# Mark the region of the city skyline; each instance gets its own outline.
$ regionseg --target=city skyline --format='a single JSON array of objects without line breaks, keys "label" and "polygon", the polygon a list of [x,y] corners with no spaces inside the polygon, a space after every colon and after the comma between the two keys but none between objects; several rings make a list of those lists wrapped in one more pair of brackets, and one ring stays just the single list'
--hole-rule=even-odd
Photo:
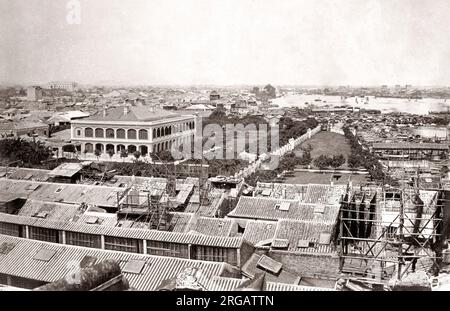
[{"label": "city skyline", "polygon": [[[73,80],[81,84],[100,85],[228,85],[260,85],[270,83],[274,85],[367,86],[391,85],[440,86],[450,85],[450,69],[448,57],[450,50],[450,39],[447,34],[449,2],[443,1],[424,2],[420,1],[284,1],[280,3],[272,1],[134,1],[125,3],[116,1],[81,2],[81,23],[72,25],[67,22],[68,1],[0,0],[2,9],[0,15],[0,84],[17,85],[43,84],[56,80]],[[109,14],[98,14],[103,11]]]}]

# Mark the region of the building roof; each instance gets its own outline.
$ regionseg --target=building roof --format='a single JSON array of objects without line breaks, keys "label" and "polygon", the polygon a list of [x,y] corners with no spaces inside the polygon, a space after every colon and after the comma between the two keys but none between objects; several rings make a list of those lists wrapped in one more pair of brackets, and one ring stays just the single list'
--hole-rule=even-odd
[{"label": "building roof", "polygon": [[269,183],[258,183],[255,192],[256,196],[272,197],[274,198],[298,200],[305,203],[317,203],[335,205],[340,204],[340,199],[347,189],[346,185],[315,184],[291,184]]},{"label": "building roof", "polygon": [[336,222],[339,211],[339,206],[335,205],[313,204],[300,203],[296,200],[285,200],[273,198],[259,197],[251,197],[241,196],[235,209],[228,214],[228,217],[269,220],[275,221],[279,219],[310,220],[325,222]]},{"label": "building roof", "polygon": [[0,167],[0,177],[4,177],[4,173],[8,172],[8,177],[9,179],[20,180],[43,181],[47,181],[49,178],[48,172],[49,174],[50,170],[37,169],[25,168],[7,167],[9,168],[4,167]]},{"label": "building roof", "polygon": [[19,211],[18,216],[39,217],[42,215],[43,218],[58,221],[69,221],[72,217],[78,213],[79,206],[70,204],[66,204],[51,202],[45,202],[33,200],[27,200],[27,202],[23,205]]},{"label": "building roof", "polygon": [[[318,253],[325,254],[334,252],[334,248],[331,240],[333,236],[334,225],[332,224],[302,221],[284,220],[280,220],[277,227],[272,248],[273,249],[285,250],[290,252],[313,253]],[[281,247],[277,249],[276,244],[279,241],[284,243],[278,243]]]},{"label": "building roof", "polygon": [[44,123],[35,121],[19,120],[15,120],[13,121],[9,121],[0,123],[0,131],[12,131],[23,130],[40,128],[41,129],[47,129],[48,125]]},{"label": "building roof", "polygon": [[226,237],[231,236],[234,227],[237,232],[237,224],[231,219],[217,218],[201,217],[194,215],[191,219],[186,231],[187,232],[193,231],[197,233],[214,236],[222,236]]},{"label": "building roof", "polygon": [[287,284],[271,282],[267,282],[266,285],[266,290],[269,291],[336,291],[333,289],[322,287],[318,287],[299,285]]},{"label": "building roof", "polygon": [[55,202],[75,204],[85,203],[90,205],[94,205],[102,207],[117,207],[117,192],[123,192],[123,188],[77,184],[69,184],[53,183],[6,179],[0,179],[0,192],[18,193],[17,197],[49,202]]},{"label": "building roof", "polygon": [[286,270],[285,266],[281,265],[279,272],[275,273],[270,272],[265,269],[259,264],[262,257],[267,257],[267,256],[254,253],[246,263],[242,267],[242,271],[243,275],[252,279],[259,273],[266,273],[265,278],[266,282],[274,282],[281,283],[298,285],[302,277],[297,274]]},{"label": "building roof", "polygon": [[[130,106],[128,107],[120,107],[107,109],[105,116],[102,110],[93,115],[87,118],[83,119],[83,121],[135,121],[139,122],[148,121],[161,121],[165,119],[171,119],[180,117],[180,115],[161,109],[153,109],[149,107],[141,106]],[[126,108],[128,112],[125,115],[124,111]]]},{"label": "building roof", "polygon": [[410,149],[431,150],[448,150],[449,148],[450,147],[446,144],[430,143],[410,143],[400,142],[396,143],[392,142],[394,143],[374,143],[373,145],[373,149]]},{"label": "building roof", "polygon": [[251,221],[247,222],[244,233],[243,234],[243,238],[258,247],[258,243],[265,241],[270,241],[271,242],[275,235],[276,228],[277,226],[277,222],[261,221],[260,220],[256,221]]},{"label": "building roof", "polygon": [[57,177],[66,177],[70,178],[72,177],[80,171],[83,167],[84,166],[80,163],[63,163],[48,173],[50,175],[48,176]]},{"label": "building roof", "polygon": [[92,234],[119,237],[137,239],[184,244],[190,244],[217,247],[232,248],[240,248],[244,240],[242,237],[232,237],[216,236],[194,233],[173,232],[154,230],[139,228],[130,228],[111,226],[99,224],[89,224],[78,220],[74,221],[57,221],[26,216],[22,216],[0,213],[0,222],[13,223],[45,228]]},{"label": "building roof", "polygon": [[[75,267],[79,267],[82,260],[87,256],[96,258],[97,263],[107,259],[113,259],[118,261],[124,275],[130,283],[130,287],[138,290],[147,291],[155,290],[164,280],[175,277],[188,267],[198,268],[201,272],[198,281],[207,288],[212,277],[220,275],[225,263],[209,262],[177,258],[135,254],[122,252],[102,250],[57,244],[0,235],[0,244],[5,243],[12,245],[12,249],[5,254],[0,254],[0,273],[13,276],[45,282],[54,282],[69,275]],[[138,273],[129,273],[122,270],[130,260],[137,260],[145,263],[142,270]],[[35,260],[37,253],[43,250],[48,250],[50,260]]]}]

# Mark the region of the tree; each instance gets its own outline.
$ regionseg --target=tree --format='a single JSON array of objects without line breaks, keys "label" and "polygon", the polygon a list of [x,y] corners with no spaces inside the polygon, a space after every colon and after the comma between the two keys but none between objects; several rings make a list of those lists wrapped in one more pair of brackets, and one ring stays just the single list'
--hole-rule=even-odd
[{"label": "tree", "polygon": [[66,145],[65,144],[62,148],[62,150],[63,152],[76,153],[76,149],[74,145],[70,144]]},{"label": "tree", "polygon": [[124,162],[124,158],[127,158],[128,156],[128,151],[126,149],[122,149],[120,152],[120,156],[123,160]]},{"label": "tree", "polygon": [[150,155],[152,159],[156,159],[158,161],[167,162],[171,162],[175,161],[175,160],[172,155],[172,154],[169,150],[165,150],[163,151],[158,152],[154,153],[151,153]]},{"label": "tree", "polygon": [[320,169],[324,169],[330,166],[331,166],[332,160],[332,159],[325,155],[321,155],[313,161],[314,165],[318,167]]},{"label": "tree", "polygon": [[139,159],[141,156],[141,152],[139,151],[135,151],[133,154],[133,156],[137,159],[135,160],[139,160]]},{"label": "tree", "polygon": [[268,98],[276,98],[276,88],[269,84],[264,87],[264,92],[267,94]]},{"label": "tree", "polygon": [[259,94],[259,87],[256,86],[252,88],[251,93],[255,94],[255,95]]},{"label": "tree", "polygon": [[43,161],[48,159],[52,154],[52,150],[43,143],[39,141],[34,142],[26,140],[22,138],[10,138],[6,139],[0,140],[0,157],[2,157],[12,161],[20,160],[25,163],[32,164],[39,164]]},{"label": "tree", "polygon": [[101,150],[97,149],[94,151],[94,155],[98,158],[96,159],[99,160],[99,156],[100,157],[102,153]]},{"label": "tree", "polygon": [[334,155],[331,160],[331,165],[333,168],[337,168],[343,165],[346,161],[344,155],[340,154],[338,155]]}]

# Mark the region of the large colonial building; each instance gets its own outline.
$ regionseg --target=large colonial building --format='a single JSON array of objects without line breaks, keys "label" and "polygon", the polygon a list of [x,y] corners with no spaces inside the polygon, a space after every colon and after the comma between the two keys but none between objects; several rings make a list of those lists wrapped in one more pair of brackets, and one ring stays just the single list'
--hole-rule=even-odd
[{"label": "large colonial building", "polygon": [[123,107],[106,109],[85,119],[75,120],[71,122],[71,142],[80,144],[82,153],[93,153],[98,150],[104,153],[112,150],[116,155],[125,149],[130,155],[136,151],[140,151],[142,156],[145,156],[152,152],[157,152],[170,149],[173,146],[179,145],[193,139],[195,134],[196,121],[196,117],[192,115],[180,115],[166,111],[143,106],[127,106]]}]

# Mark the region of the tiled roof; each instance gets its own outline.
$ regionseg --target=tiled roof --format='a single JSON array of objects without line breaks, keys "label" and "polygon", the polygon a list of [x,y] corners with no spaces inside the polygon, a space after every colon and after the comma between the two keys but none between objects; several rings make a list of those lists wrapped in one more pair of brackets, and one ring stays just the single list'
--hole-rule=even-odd
[{"label": "tiled roof", "polygon": [[276,226],[277,228],[277,222],[261,221],[248,221],[246,225],[245,230],[243,236],[244,239],[255,245],[259,242],[271,239],[275,236]]},{"label": "tiled roof", "polygon": [[[49,178],[49,170],[38,169],[24,168],[13,168],[9,167],[11,168],[7,168],[8,176],[9,179],[22,180],[43,181],[47,181]],[[6,167],[0,167],[1,172],[6,172]]]},{"label": "tiled roof", "polygon": [[180,115],[160,109],[153,109],[153,111],[150,107],[140,106],[132,106],[127,108],[129,113],[125,114],[124,111],[125,107],[120,107],[108,109],[107,108],[105,116],[101,110],[98,113],[87,118],[83,119],[83,121],[148,121],[158,121],[166,119],[178,118]]},{"label": "tiled roof", "polygon": [[[235,209],[227,215],[231,217],[252,219],[271,220],[275,221],[279,219],[312,220],[324,222],[335,222],[338,216],[339,210],[339,206],[334,205],[306,204],[300,203],[295,200],[286,200],[270,198],[256,197],[249,197],[241,196]],[[289,203],[290,205],[288,210],[283,210],[276,207],[276,204]]]},{"label": "tiled roof", "polygon": [[[224,263],[198,261],[176,258],[134,254],[122,252],[110,251],[56,244],[0,235],[0,244],[4,242],[15,244],[9,254],[0,254],[0,273],[45,282],[53,282],[65,277],[73,271],[73,267],[78,267],[85,256],[89,256],[97,258],[97,263],[107,259],[114,259],[118,261],[122,270],[129,260],[138,260],[145,261],[145,265],[141,273],[137,274],[122,272],[130,284],[132,288],[145,291],[155,290],[164,280],[176,277],[180,272],[189,267],[195,267],[201,270],[199,281],[203,286],[208,287],[210,280],[213,276],[218,276],[223,269]],[[56,251],[47,263],[47,261],[32,259],[42,249]]]},{"label": "tiled roof", "polygon": [[64,184],[18,180],[4,179],[0,179],[0,192],[7,192],[21,194],[25,194],[25,198],[42,201],[51,202],[55,202],[75,204],[85,203],[91,205],[110,207],[117,207],[117,192],[121,192],[125,189],[120,188],[101,186],[97,186],[77,184]]},{"label": "tiled roof", "polygon": [[[286,249],[279,249],[292,252],[311,253],[318,253],[325,254],[334,252],[334,248],[331,242],[334,226],[330,224],[313,222],[286,220],[280,220],[277,227],[274,239],[277,240],[287,240],[289,243]],[[322,243],[321,238],[321,234],[330,234],[328,241]]]},{"label": "tiled roof", "polygon": [[40,213],[46,213],[45,219],[49,219],[57,221],[67,221],[71,219],[75,215],[78,213],[78,205],[66,204],[51,202],[45,202],[33,200],[27,200],[27,202],[23,205],[18,214],[20,216],[25,216],[32,217]]},{"label": "tiled roof", "polygon": [[282,199],[287,199],[296,200],[305,203],[315,203],[335,205],[340,203],[341,196],[345,194],[347,187],[346,185],[315,184],[291,184],[269,183],[258,183],[255,193],[259,197],[268,197]]},{"label": "tiled roof", "polygon": [[233,227],[235,227],[237,232],[237,224],[232,219],[216,218],[203,217],[193,216],[190,222],[188,227],[186,228],[186,232],[193,231],[203,234],[207,235],[216,236],[222,236],[226,237],[231,235]]}]

